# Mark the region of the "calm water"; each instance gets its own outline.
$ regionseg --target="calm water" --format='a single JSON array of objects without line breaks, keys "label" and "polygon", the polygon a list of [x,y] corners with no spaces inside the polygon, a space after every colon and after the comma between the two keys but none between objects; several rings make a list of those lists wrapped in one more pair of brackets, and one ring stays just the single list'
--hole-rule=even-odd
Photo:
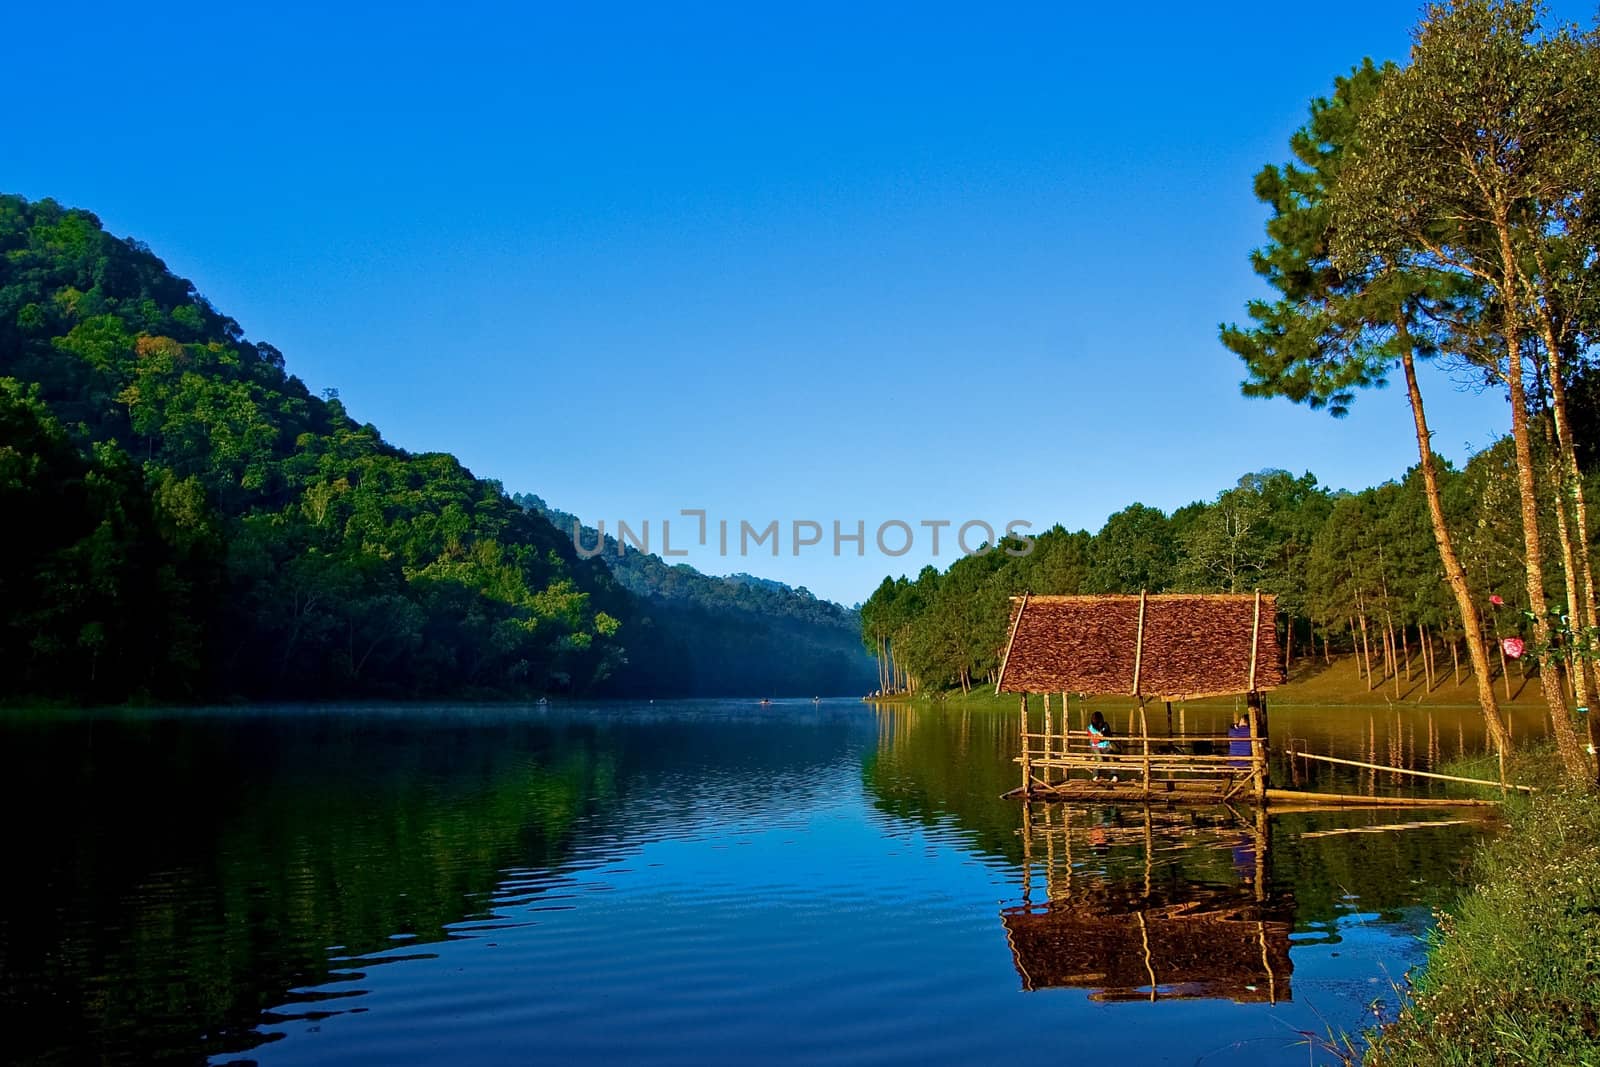
[{"label": "calm water", "polygon": [[[1282,814],[1261,825],[1225,811],[1153,815],[1000,801],[1016,775],[1014,717],[928,708],[883,710],[843,701],[759,707],[731,702],[533,707],[289,708],[0,717],[0,798],[7,813],[7,875],[0,884],[0,1059],[23,1062],[342,1064],[592,1062],[983,1062],[1039,1056],[1131,1064],[1330,1064],[1316,1041],[1363,1024],[1419,955],[1432,904],[1447,899],[1483,826],[1452,811]],[[1274,709],[1274,736],[1305,736],[1317,750],[1424,762],[1483,745],[1474,710],[1368,715],[1367,711]],[[1439,826],[1372,830],[1417,819]]]}]

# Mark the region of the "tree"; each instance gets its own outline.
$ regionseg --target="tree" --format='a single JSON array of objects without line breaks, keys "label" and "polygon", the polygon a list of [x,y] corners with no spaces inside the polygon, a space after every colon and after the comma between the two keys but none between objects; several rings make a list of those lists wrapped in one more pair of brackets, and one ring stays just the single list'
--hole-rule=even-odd
[{"label": "tree", "polygon": [[1158,509],[1135,503],[1112,515],[1093,540],[1090,547],[1091,566],[1086,591],[1096,593],[1137,593],[1143,591],[1156,592],[1166,589],[1172,581],[1177,555],[1168,517]]},{"label": "tree", "polygon": [[[1342,271],[1396,277],[1436,276],[1475,296],[1442,320],[1454,350],[1483,360],[1487,352],[1509,395],[1525,550],[1526,583],[1538,646],[1550,648],[1553,637],[1545,602],[1537,469],[1530,426],[1529,353],[1543,340],[1549,378],[1559,385],[1567,370],[1552,308],[1568,304],[1553,265],[1593,258],[1572,244],[1583,239],[1583,220],[1600,188],[1600,161],[1594,134],[1600,127],[1600,76],[1592,43],[1565,29],[1542,34],[1539,6],[1531,0],[1453,0],[1428,7],[1406,67],[1389,75],[1361,113],[1359,130],[1333,194],[1335,260]],[[1555,670],[1539,672],[1563,766],[1572,777],[1587,776],[1591,765],[1580,744]]]},{"label": "tree", "polygon": [[1291,137],[1292,164],[1266,166],[1256,179],[1256,195],[1273,209],[1267,225],[1269,244],[1252,255],[1253,266],[1280,294],[1276,300],[1250,303],[1251,327],[1223,326],[1221,340],[1245,361],[1249,377],[1242,388],[1246,395],[1283,397],[1343,416],[1360,388],[1383,385],[1396,365],[1403,373],[1417,441],[1420,469],[1436,544],[1461,620],[1476,679],[1480,708],[1490,736],[1502,754],[1511,743],[1492,684],[1487,647],[1475,600],[1445,519],[1423,401],[1414,364],[1436,352],[1426,321],[1453,308],[1462,295],[1453,279],[1436,271],[1398,269],[1383,256],[1371,256],[1353,263],[1336,263],[1332,257],[1333,199],[1341,172],[1358,139],[1357,122],[1395,71],[1365,61],[1348,76],[1336,79],[1333,97],[1312,101],[1310,122]]},{"label": "tree", "polygon": [[1187,586],[1198,591],[1218,590],[1231,593],[1240,592],[1242,587],[1258,583],[1271,557],[1272,551],[1266,535],[1267,506],[1258,489],[1247,483],[1225,491],[1197,517],[1183,536],[1181,573]]}]

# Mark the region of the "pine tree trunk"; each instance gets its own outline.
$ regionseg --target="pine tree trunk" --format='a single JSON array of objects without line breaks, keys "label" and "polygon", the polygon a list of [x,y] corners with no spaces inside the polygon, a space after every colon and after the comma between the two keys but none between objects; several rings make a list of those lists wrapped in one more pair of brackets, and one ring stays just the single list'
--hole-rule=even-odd
[{"label": "pine tree trunk", "polygon": [[[1579,611],[1571,614],[1571,626],[1575,632],[1586,635],[1573,667],[1582,681],[1575,681],[1575,689],[1585,694],[1600,692],[1600,676],[1595,675],[1596,665],[1587,638],[1594,635],[1600,625],[1591,557],[1587,511],[1581,471],[1577,461],[1574,435],[1569,421],[1560,346],[1549,300],[1535,300],[1534,304],[1544,337],[1553,418],[1566,486],[1570,493],[1576,537],[1573,541],[1576,550],[1577,576],[1580,588]],[[1542,249],[1536,247],[1536,257],[1542,277],[1549,276]],[[1596,738],[1595,715],[1590,714],[1588,722],[1592,748]],[[1586,695],[1578,698],[1578,707],[1588,706]],[[1558,504],[1558,512],[1569,494],[1564,492]],[[1595,768],[1600,774],[1600,761]]]},{"label": "pine tree trunk", "polygon": [[[1401,358],[1419,451],[1419,461],[1433,532],[1447,580],[1462,620],[1469,658],[1475,674],[1480,707],[1489,737],[1499,752],[1509,750],[1509,738],[1493,687],[1486,645],[1480,618],[1444,514],[1424,406],[1417,381],[1413,356],[1407,336]],[[1452,657],[1456,667],[1456,681],[1460,684],[1459,659],[1452,639]],[[1404,321],[1399,325],[1404,335]]]},{"label": "pine tree trunk", "polygon": [[1399,678],[1398,647],[1393,628],[1391,617],[1386,613],[1383,637],[1383,644],[1385,680],[1393,677],[1398,684]]},{"label": "pine tree trunk", "polygon": [[[1546,425],[1546,440],[1551,449],[1551,478],[1557,489],[1554,511],[1557,528],[1557,538],[1566,594],[1569,629],[1575,631],[1582,628],[1581,580],[1566,513],[1566,478],[1559,452],[1559,443],[1551,427]],[[1563,635],[1563,653],[1576,707],[1587,707],[1589,703],[1588,678],[1581,662],[1571,657],[1570,634]]]},{"label": "pine tree trunk", "polygon": [[1388,636],[1389,644],[1389,654],[1393,660],[1393,676],[1396,700],[1402,696],[1398,641],[1391,626]]},{"label": "pine tree trunk", "polygon": [[[1517,286],[1518,268],[1507,219],[1502,215],[1494,220],[1500,240],[1502,277],[1507,284],[1500,285],[1503,341],[1507,352],[1507,379],[1524,539],[1526,588],[1533,621],[1535,643],[1538,648],[1551,647],[1551,633],[1546,605],[1535,471],[1528,417],[1528,401],[1523,377],[1521,321],[1522,310]],[[1592,776],[1588,758],[1580,746],[1557,672],[1543,669],[1538,675],[1563,769],[1569,778],[1587,780]]]},{"label": "pine tree trunk", "polygon": [[1347,617],[1347,629],[1351,639],[1353,655],[1358,667],[1358,675],[1361,674],[1361,664],[1362,658],[1360,652],[1360,644],[1357,639],[1357,631],[1355,622],[1353,617]]},{"label": "pine tree trunk", "polygon": [[1365,659],[1367,684],[1369,690],[1374,689],[1370,639],[1366,616],[1364,612],[1359,613],[1363,654]]},{"label": "pine tree trunk", "polygon": [[1432,693],[1434,687],[1434,643],[1427,633],[1427,622],[1417,622],[1416,627],[1416,639],[1418,648],[1422,655],[1422,693]]}]

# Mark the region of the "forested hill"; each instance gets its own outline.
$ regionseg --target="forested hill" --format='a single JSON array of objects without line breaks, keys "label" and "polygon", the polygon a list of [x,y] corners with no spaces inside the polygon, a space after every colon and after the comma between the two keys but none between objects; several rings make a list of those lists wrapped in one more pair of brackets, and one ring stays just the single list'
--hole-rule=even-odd
[{"label": "forested hill", "polygon": [[[748,613],[725,615],[708,603],[680,613],[630,593],[601,560],[579,558],[567,536],[444,453],[407,453],[351,417],[338,397],[313,395],[269,344],[254,342],[139,242],[114,238],[87,212],[0,195],[0,510],[0,697],[53,697],[72,700],[462,696],[519,696],[552,691],[587,693],[858,692],[871,681],[861,658],[779,656],[781,637],[759,646],[775,657],[758,663],[747,641],[728,663],[700,654],[702,642],[751,623]],[[793,622],[781,617],[761,632],[778,635]]]},{"label": "forested hill", "polygon": [[[655,625],[665,625],[675,634],[694,635],[680,650],[681,664],[691,678],[715,679],[735,692],[760,692],[769,686],[780,692],[803,692],[808,685],[820,692],[862,692],[875,686],[875,669],[861,647],[859,613],[782,583],[745,574],[711,577],[686,564],[669,564],[658,555],[642,552],[607,535],[596,559],[604,562],[619,585],[641,601]],[[576,527],[587,550],[601,546],[600,533],[569,513],[551,507],[537,495],[516,495],[514,501],[547,519],[571,541]]]}]

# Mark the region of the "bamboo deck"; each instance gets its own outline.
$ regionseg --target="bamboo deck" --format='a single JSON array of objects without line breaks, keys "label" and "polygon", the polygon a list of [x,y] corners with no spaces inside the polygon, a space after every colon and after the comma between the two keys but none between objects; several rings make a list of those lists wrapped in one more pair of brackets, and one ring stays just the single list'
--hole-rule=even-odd
[{"label": "bamboo deck", "polygon": [[[1174,789],[1165,788],[1166,783],[1157,781],[1150,790],[1140,781],[1104,782],[1081,779],[1070,779],[1047,786],[1035,783],[1026,791],[1019,787],[1004,794],[1002,798],[1052,802],[1064,801],[1121,804],[1148,804],[1187,803],[1208,805],[1249,799],[1252,795],[1248,788],[1241,788],[1231,793],[1220,792],[1214,783],[1174,783]],[[1275,810],[1281,805],[1323,808],[1334,808],[1497,807],[1499,802],[1480,799],[1424,797],[1384,796],[1311,792],[1291,789],[1270,788],[1265,791],[1265,799]]]}]

